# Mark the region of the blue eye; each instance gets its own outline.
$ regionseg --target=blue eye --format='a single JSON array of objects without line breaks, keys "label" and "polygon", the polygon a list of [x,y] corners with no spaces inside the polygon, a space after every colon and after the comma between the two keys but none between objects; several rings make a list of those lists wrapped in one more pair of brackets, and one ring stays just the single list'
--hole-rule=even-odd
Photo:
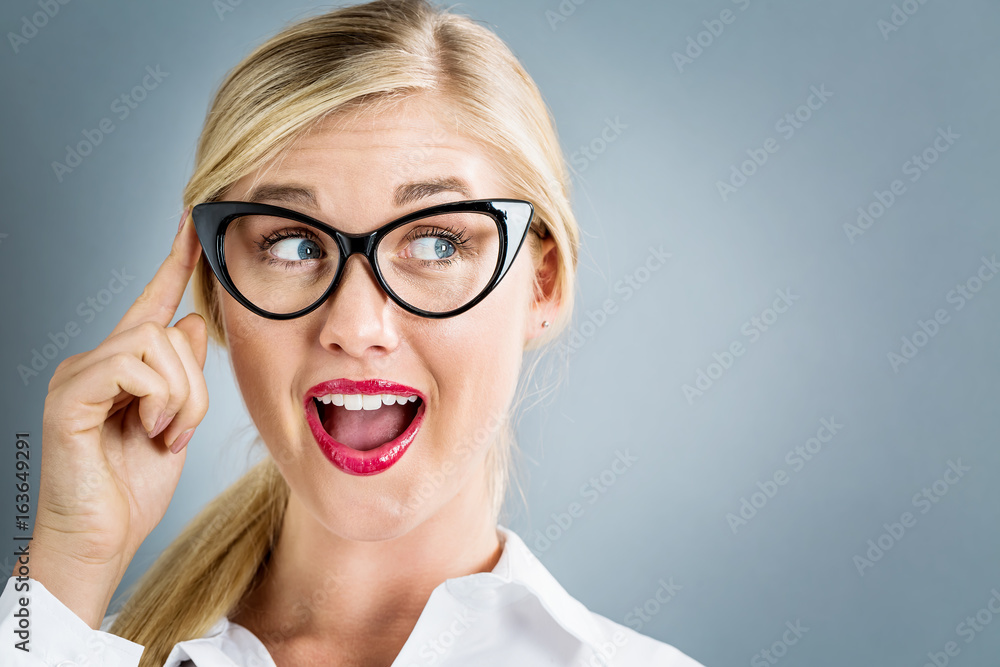
[{"label": "blue eye", "polygon": [[414,249],[413,256],[418,259],[427,260],[435,260],[446,259],[455,253],[455,246],[451,243],[439,237],[426,237],[413,240]]},{"label": "blue eye", "polygon": [[319,259],[322,255],[322,250],[319,245],[310,239],[293,237],[284,239],[273,244],[270,249],[271,253],[280,259],[288,261],[315,259]]}]

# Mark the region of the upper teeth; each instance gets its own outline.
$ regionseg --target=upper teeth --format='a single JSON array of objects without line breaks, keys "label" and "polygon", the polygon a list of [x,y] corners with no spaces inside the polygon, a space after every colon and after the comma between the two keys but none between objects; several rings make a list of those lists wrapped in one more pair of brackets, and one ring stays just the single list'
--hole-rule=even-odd
[{"label": "upper teeth", "polygon": [[367,395],[355,394],[351,395],[337,394],[328,394],[323,396],[317,396],[316,399],[326,404],[332,404],[336,406],[342,406],[348,410],[375,410],[385,405],[402,404],[408,402],[414,402],[419,398],[415,395],[409,396],[403,396],[387,394],[375,395]]}]

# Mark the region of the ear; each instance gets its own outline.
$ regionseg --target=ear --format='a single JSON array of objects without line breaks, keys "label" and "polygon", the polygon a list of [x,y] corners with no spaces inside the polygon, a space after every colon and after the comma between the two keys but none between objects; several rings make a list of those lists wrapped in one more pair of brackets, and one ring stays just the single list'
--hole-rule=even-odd
[{"label": "ear", "polygon": [[540,251],[541,257],[535,266],[535,273],[537,284],[534,290],[531,306],[526,322],[525,341],[531,340],[548,330],[541,325],[545,321],[554,322],[559,312],[561,301],[561,296],[557,289],[558,250],[554,239],[550,235],[540,239]]}]

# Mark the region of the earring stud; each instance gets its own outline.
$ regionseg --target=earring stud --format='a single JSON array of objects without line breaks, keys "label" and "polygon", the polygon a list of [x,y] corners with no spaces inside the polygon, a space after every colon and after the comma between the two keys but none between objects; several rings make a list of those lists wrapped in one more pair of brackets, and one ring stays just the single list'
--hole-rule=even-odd
[{"label": "earring stud", "polygon": [[549,321],[543,321],[542,326],[544,328],[548,328],[550,325]]}]

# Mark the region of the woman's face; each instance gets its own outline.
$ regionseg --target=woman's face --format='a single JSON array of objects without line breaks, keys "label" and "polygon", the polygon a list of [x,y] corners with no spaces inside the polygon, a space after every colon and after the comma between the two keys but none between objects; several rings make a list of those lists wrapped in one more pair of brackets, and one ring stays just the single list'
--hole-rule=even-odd
[{"label": "woman's face", "polygon": [[[295,320],[270,320],[251,313],[223,290],[217,290],[233,369],[251,417],[297,499],[328,530],[347,539],[374,540],[399,536],[437,513],[478,511],[487,506],[485,457],[516,389],[524,343],[541,332],[541,321],[556,314],[534,299],[532,280],[534,272],[530,234],[507,275],[490,295],[470,310],[451,318],[432,320],[403,311],[380,289],[365,258],[357,254],[348,259],[338,290],[317,309]],[[258,201],[297,210],[347,233],[367,233],[407,213],[452,200],[517,197],[503,186],[486,151],[454,131],[442,103],[431,97],[413,97],[383,113],[328,118],[301,137],[280,157],[234,184],[223,198],[244,201],[267,186],[274,194]],[[394,465],[375,474],[352,474],[332,464],[309,427],[306,397],[317,384],[344,378],[357,381],[380,379],[413,388],[425,397],[422,422],[415,438]],[[281,196],[271,185],[311,191],[313,198]],[[367,416],[331,406],[333,418]],[[405,185],[410,196],[399,202],[398,194]],[[551,248],[552,240],[546,239],[541,251]]]}]

